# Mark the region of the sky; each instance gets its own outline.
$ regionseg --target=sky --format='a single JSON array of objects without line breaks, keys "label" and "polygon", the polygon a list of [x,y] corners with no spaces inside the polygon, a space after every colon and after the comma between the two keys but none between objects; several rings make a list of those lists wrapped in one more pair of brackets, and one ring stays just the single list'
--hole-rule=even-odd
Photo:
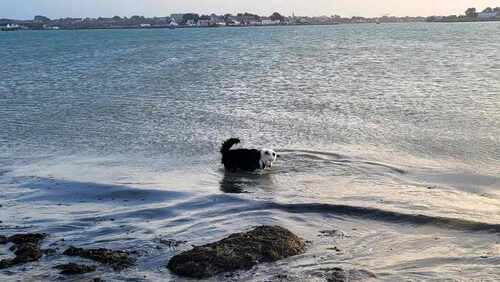
[{"label": "sky", "polygon": [[195,12],[201,14],[215,13],[219,14],[243,12],[247,11],[261,15],[268,15],[276,11],[284,15],[311,16],[329,15],[377,17],[385,15],[400,16],[423,16],[461,14],[469,7],[475,7],[481,10],[488,6],[495,7],[500,5],[500,0],[0,0],[0,18],[30,19],[37,15],[44,15],[51,18],[70,17],[110,17],[115,15],[122,16],[142,15],[147,16],[166,16],[172,13]]}]

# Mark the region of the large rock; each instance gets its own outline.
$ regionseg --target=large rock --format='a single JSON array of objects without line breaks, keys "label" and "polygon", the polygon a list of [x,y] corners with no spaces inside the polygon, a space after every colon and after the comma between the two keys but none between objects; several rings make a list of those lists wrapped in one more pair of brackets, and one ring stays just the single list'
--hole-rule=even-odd
[{"label": "large rock", "polygon": [[30,243],[24,243],[16,246],[15,254],[16,256],[14,260],[15,263],[18,264],[36,261],[40,259],[43,255],[43,253],[38,244]]},{"label": "large rock", "polygon": [[55,268],[60,270],[60,274],[67,275],[74,275],[87,273],[96,271],[96,266],[88,265],[83,265],[72,263],[67,263],[69,264],[64,264],[56,266]]},{"label": "large rock", "polygon": [[131,258],[128,252],[122,251],[116,251],[102,248],[98,249],[88,249],[78,248],[71,246],[62,254],[69,256],[77,256],[93,260],[110,266],[116,270],[122,270],[131,266],[135,263],[135,259]]},{"label": "large rock", "polygon": [[305,253],[305,244],[303,240],[289,231],[279,226],[260,226],[249,232],[233,234],[226,238],[214,243],[195,247],[191,250],[174,256],[169,262],[167,266],[172,272],[178,275],[195,278],[206,278],[224,272],[233,271],[243,269],[249,269],[259,263],[268,262],[272,262],[292,256]]},{"label": "large rock", "polygon": [[0,269],[6,268],[22,264],[39,260],[42,257],[43,253],[40,247],[40,242],[47,236],[44,234],[40,234],[36,233],[34,234],[18,234],[8,237],[4,236],[0,237],[0,244],[5,244],[9,242],[13,243],[15,245],[11,248],[14,250],[15,258],[11,259],[6,259],[0,260]]}]

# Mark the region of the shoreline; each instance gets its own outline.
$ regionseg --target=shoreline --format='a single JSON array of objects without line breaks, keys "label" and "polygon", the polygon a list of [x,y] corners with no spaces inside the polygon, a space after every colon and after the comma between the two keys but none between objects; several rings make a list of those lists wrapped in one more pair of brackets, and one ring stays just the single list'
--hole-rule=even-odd
[{"label": "shoreline", "polygon": [[158,26],[144,27],[134,26],[112,27],[96,27],[78,28],[40,29],[22,29],[24,28],[8,30],[2,28],[0,32],[27,31],[60,31],[64,30],[66,31],[89,30],[136,30],[165,29],[169,29],[173,30],[178,29],[206,29],[229,28],[240,28],[263,27],[308,26],[328,26],[351,25],[368,25],[391,24],[400,24],[423,23],[473,23],[496,22],[500,22],[500,18],[498,19],[476,20],[443,20],[421,21],[399,22],[379,22],[381,23],[371,22],[329,23],[323,24],[319,23],[311,24],[294,24],[272,25],[251,25],[217,26],[179,26],[175,27],[165,26]]}]

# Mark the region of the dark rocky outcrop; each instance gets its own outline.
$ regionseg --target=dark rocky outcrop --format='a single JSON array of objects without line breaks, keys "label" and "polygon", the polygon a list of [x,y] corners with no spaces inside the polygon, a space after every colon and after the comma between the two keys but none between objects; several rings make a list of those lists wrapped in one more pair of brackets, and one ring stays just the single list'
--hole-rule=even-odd
[{"label": "dark rocky outcrop", "polygon": [[249,232],[233,234],[226,238],[214,243],[195,247],[191,250],[174,256],[169,262],[167,266],[172,272],[178,275],[195,278],[206,278],[224,272],[233,271],[243,269],[249,269],[259,263],[275,261],[296,255],[301,254],[305,252],[305,244],[303,240],[286,229],[278,226],[260,226]]},{"label": "dark rocky outcrop", "polygon": [[36,233],[32,233],[34,234],[18,234],[8,237],[8,241],[13,243],[17,245],[18,244],[30,243],[39,244],[46,236],[46,234]]},{"label": "dark rocky outcrop", "polygon": [[102,248],[98,249],[88,249],[78,248],[71,246],[62,254],[69,256],[77,256],[93,260],[110,266],[115,270],[122,270],[131,266],[135,263],[135,259],[131,258],[128,252],[122,251],[116,251]]},{"label": "dark rocky outcrop", "polygon": [[53,268],[61,270],[59,274],[68,275],[74,275],[88,273],[93,272],[96,270],[96,266],[82,265],[74,263],[67,263],[69,264],[64,264],[56,266]]},{"label": "dark rocky outcrop", "polygon": [[0,261],[0,269],[1,269],[18,265],[39,260],[42,256],[43,252],[40,248],[41,241],[45,238],[46,234],[40,234],[37,233],[33,234],[18,234],[8,237],[4,236],[0,237],[0,244],[5,244],[10,242],[14,244],[11,250],[14,251],[15,258],[11,259],[4,259]]}]

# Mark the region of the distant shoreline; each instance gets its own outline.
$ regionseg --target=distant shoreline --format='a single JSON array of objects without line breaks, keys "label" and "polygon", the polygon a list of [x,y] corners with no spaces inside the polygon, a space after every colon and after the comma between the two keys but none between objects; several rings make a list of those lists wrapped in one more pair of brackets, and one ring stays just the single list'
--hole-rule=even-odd
[{"label": "distant shoreline", "polygon": [[110,30],[141,29],[196,29],[219,28],[237,28],[260,27],[268,27],[301,26],[331,26],[346,25],[375,24],[397,24],[420,23],[468,23],[491,22],[500,22],[500,18],[486,19],[466,19],[462,18],[460,19],[430,19],[419,21],[389,22],[349,22],[327,23],[303,23],[273,24],[247,25],[237,25],[215,26],[191,26],[181,25],[173,27],[168,25],[160,26],[112,26],[108,27],[104,26],[100,27],[76,27],[72,28],[68,27],[53,29],[55,28],[27,28],[21,27],[9,29],[0,26],[0,31],[10,32],[11,31],[45,31],[68,30]]},{"label": "distant shoreline", "polygon": [[397,22],[375,23],[371,22],[367,23],[347,23],[323,24],[319,23],[311,24],[297,24],[275,25],[254,25],[244,26],[240,25],[236,26],[211,26],[207,27],[193,26],[179,26],[174,28],[167,26],[161,26],[139,27],[134,26],[112,27],[97,27],[75,28],[47,29],[24,29],[4,30],[3,27],[0,31],[8,32],[17,31],[44,31],[79,30],[125,30],[127,29],[136,30],[144,29],[142,30],[159,29],[208,29],[231,28],[271,27],[301,26],[328,26],[351,25],[364,25],[387,24],[399,24],[422,23],[469,23],[492,22],[500,22],[500,19],[493,20],[451,21],[441,20],[437,21],[423,21],[401,22]]},{"label": "distant shoreline", "polygon": [[427,19],[426,22],[433,23],[460,23],[479,22],[495,22],[500,21],[500,18],[496,17],[498,18],[487,18],[483,19],[473,18],[455,18],[457,19],[452,18],[432,19]]}]

